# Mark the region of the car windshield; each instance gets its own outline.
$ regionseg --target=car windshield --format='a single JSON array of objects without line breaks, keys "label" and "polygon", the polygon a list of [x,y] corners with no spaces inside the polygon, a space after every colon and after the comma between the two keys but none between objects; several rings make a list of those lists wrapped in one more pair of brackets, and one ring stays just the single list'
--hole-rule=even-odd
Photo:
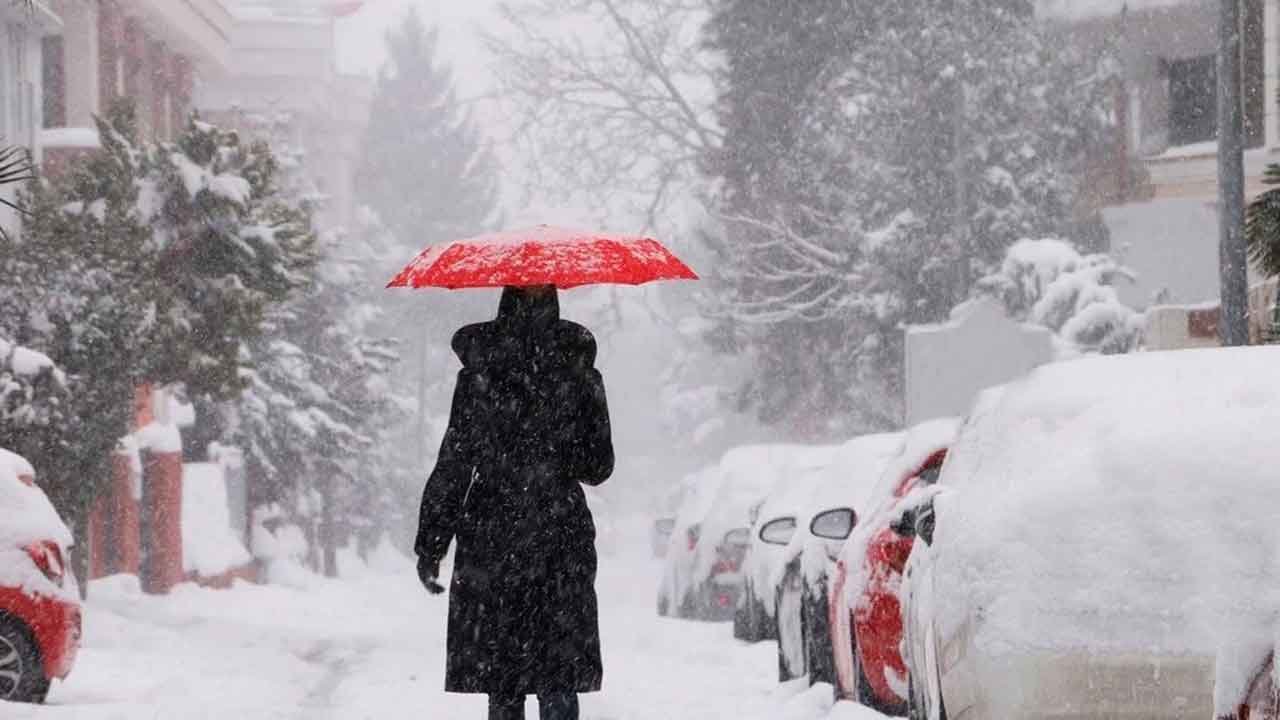
[{"label": "car windshield", "polygon": [[1280,246],[1280,0],[0,0],[0,718],[347,718],[712,720],[1105,717],[1279,720],[1280,512]]}]

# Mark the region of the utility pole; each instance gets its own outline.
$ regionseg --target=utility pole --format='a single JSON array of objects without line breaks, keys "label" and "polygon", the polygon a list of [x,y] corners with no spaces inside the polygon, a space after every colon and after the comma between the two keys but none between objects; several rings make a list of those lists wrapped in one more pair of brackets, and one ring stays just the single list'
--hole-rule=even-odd
[{"label": "utility pole", "polygon": [[1220,0],[1220,9],[1217,69],[1218,168],[1221,314],[1219,324],[1219,336],[1223,346],[1236,346],[1249,344],[1248,319],[1247,254],[1244,233],[1244,186],[1241,52],[1241,23],[1240,0]]},{"label": "utility pole", "polygon": [[967,124],[968,97],[965,84],[960,70],[956,69],[952,82],[954,103],[953,118],[953,174],[955,206],[953,220],[953,231],[957,245],[958,256],[956,266],[957,277],[956,292],[952,305],[967,300],[971,289],[972,259],[972,242],[969,211],[970,195],[970,183],[968,173],[967,155],[969,148],[966,130]]}]

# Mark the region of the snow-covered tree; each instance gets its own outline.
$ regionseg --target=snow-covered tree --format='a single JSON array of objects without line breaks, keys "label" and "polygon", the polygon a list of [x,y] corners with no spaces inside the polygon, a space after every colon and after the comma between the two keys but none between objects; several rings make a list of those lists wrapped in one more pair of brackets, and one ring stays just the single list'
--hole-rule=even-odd
[{"label": "snow-covered tree", "polygon": [[174,144],[147,145],[143,163],[141,210],[152,228],[159,255],[159,271],[176,293],[178,306],[184,319],[167,345],[166,366],[159,368],[159,375],[182,379],[193,395],[225,399],[236,397],[243,388],[241,354],[245,341],[259,334],[268,306],[284,301],[295,290],[305,284],[316,261],[315,238],[302,200],[283,193],[278,185],[281,173],[268,142],[243,142],[238,134],[194,119]]},{"label": "snow-covered tree", "polygon": [[497,191],[494,161],[475,126],[456,98],[451,71],[438,57],[438,29],[428,29],[415,9],[409,9],[398,28],[386,33],[388,60],[378,75],[357,187],[361,200],[374,209],[402,243],[419,249],[429,243],[471,235],[483,229],[494,213]]},{"label": "snow-covered tree", "polygon": [[[700,44],[699,29],[708,16],[707,2],[680,0],[511,0],[498,6],[503,23],[486,38],[489,50],[498,60],[499,106],[520,120],[511,130],[526,166],[528,193],[537,203],[586,207],[603,220],[634,222],[637,229],[667,235],[677,228],[686,205],[700,201],[699,163],[721,140],[711,107],[713,96],[707,50]],[[589,25],[596,31],[586,35],[579,30]]]},{"label": "snow-covered tree", "polygon": [[274,163],[267,146],[242,146],[235,134],[195,121],[173,145],[141,140],[131,103],[116,103],[97,125],[102,148],[61,175],[34,185],[21,202],[28,215],[21,236],[0,244],[0,266],[11,279],[0,292],[0,328],[12,338],[49,356],[67,375],[68,390],[47,443],[23,450],[40,468],[55,501],[71,523],[83,526],[90,503],[111,473],[111,456],[121,438],[133,430],[135,389],[142,384],[184,384],[193,394],[222,399],[234,398],[244,388],[242,348],[260,332],[267,307],[282,300],[302,279],[311,260],[310,239],[296,208],[283,204],[273,188]]},{"label": "snow-covered tree", "polygon": [[37,466],[55,504],[73,526],[83,529],[91,501],[111,476],[111,456],[120,438],[132,430],[134,389],[151,376],[153,353],[163,346],[162,338],[174,328],[173,293],[156,270],[156,254],[147,220],[139,208],[140,161],[133,135],[132,114],[123,106],[113,110],[110,120],[99,120],[102,149],[55,181],[35,183],[21,202],[27,217],[21,236],[8,238],[0,248],[0,266],[10,279],[0,290],[0,326],[9,337],[49,355],[69,376],[69,393],[56,401],[62,407],[34,447],[23,443],[13,449],[24,452]]},{"label": "snow-covered tree", "polygon": [[1115,288],[1116,281],[1133,278],[1133,274],[1106,253],[1082,254],[1066,241],[1048,238],[1036,240],[1023,239],[1009,248],[999,270],[979,281],[979,291],[1001,299],[1012,318],[1046,327],[1056,333],[1066,353],[1126,353],[1137,348],[1143,328],[1143,315],[1121,302]]},{"label": "snow-covered tree", "polygon": [[718,251],[715,302],[707,309],[719,322],[710,338],[719,349],[752,354],[758,367],[753,391],[760,416],[810,438],[894,424],[900,412],[902,324],[939,321],[1002,261],[1004,250],[1022,237],[1076,232],[1079,224],[1097,227],[1096,218],[1077,215],[1085,149],[1111,130],[1104,62],[1085,62],[1047,41],[1026,0],[967,0],[938,4],[831,1],[762,4],[739,0],[717,0],[707,39],[725,58],[719,80],[725,142],[708,165],[722,185],[716,207],[722,224],[707,234]]},{"label": "snow-covered tree", "polygon": [[[458,99],[450,67],[439,56],[438,30],[428,27],[412,8],[399,26],[386,35],[388,60],[379,73],[357,184],[358,196],[378,220],[354,231],[367,239],[392,240],[396,250],[373,262],[382,276],[369,278],[379,289],[418,252],[428,245],[477,234],[492,229],[496,218],[499,187],[496,162],[464,103]],[[396,340],[405,361],[397,366],[394,384],[416,398],[414,417],[406,430],[416,466],[424,473],[438,444],[431,440],[431,417],[447,410],[456,363],[450,348],[450,336],[462,323],[493,311],[477,293],[433,294],[402,292],[382,292],[375,302],[384,316],[371,330],[376,336]]]},{"label": "snow-covered tree", "polygon": [[357,536],[369,547],[380,538],[370,536],[378,525],[404,505],[395,494],[403,480],[384,459],[402,445],[400,438],[388,436],[388,426],[405,424],[402,409],[391,392],[388,377],[397,362],[395,337],[380,332],[383,313],[374,294],[388,276],[389,235],[362,233],[340,228],[312,228],[312,213],[324,200],[314,193],[315,183],[297,160],[308,150],[291,143],[293,120],[286,114],[249,118],[250,131],[279,149],[280,171],[275,177],[285,205],[304,208],[299,220],[316,238],[316,262],[306,268],[305,278],[284,301],[271,306],[265,315],[264,332],[242,348],[249,365],[248,390],[237,406],[235,440],[244,447],[246,466],[256,488],[252,502],[259,506],[272,505],[308,539],[310,565],[329,574],[336,573],[336,551]]}]

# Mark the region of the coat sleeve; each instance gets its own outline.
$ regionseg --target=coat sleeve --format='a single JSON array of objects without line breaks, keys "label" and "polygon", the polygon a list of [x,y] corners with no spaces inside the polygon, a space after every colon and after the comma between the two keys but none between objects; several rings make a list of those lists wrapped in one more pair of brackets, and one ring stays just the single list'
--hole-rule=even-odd
[{"label": "coat sleeve", "polygon": [[473,474],[472,449],[468,440],[473,430],[474,408],[469,389],[470,383],[464,370],[459,375],[452,404],[450,418],[434,468],[425,486],[420,511],[419,527],[415,547],[416,555],[438,564],[443,558],[456,532],[464,497]]},{"label": "coat sleeve", "polygon": [[578,414],[574,421],[576,427],[566,462],[566,475],[587,485],[597,486],[605,482],[613,473],[615,458],[611,435],[611,427],[605,389],[601,373],[593,367],[581,369],[581,401]]}]

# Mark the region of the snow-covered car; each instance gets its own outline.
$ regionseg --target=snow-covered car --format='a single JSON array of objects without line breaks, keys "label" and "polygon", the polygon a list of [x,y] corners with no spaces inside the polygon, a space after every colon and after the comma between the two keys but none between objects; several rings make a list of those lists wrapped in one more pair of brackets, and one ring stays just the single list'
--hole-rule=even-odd
[{"label": "snow-covered car", "polygon": [[676,524],[676,517],[661,517],[654,520],[650,529],[650,538],[651,552],[655,558],[664,558],[668,550]]},{"label": "snow-covered car", "polygon": [[908,430],[897,454],[888,461],[868,501],[869,512],[860,520],[841,550],[832,579],[829,601],[829,623],[838,694],[889,715],[905,715],[909,681],[901,654],[902,622],[899,594],[901,579],[914,538],[902,535],[894,525],[902,501],[914,488],[935,484],[949,445],[954,439],[960,421],[951,418],[925,422]]},{"label": "snow-covered car", "polygon": [[1042,367],[1020,381],[985,393],[954,443],[937,487],[915,491],[904,504],[898,526],[916,537],[904,589],[912,717],[998,719],[1082,717],[1241,718],[1273,715],[1274,665],[1280,609],[1280,524],[1275,521],[1280,502],[1280,444],[1273,435],[1280,422],[1280,349],[1272,347],[1183,351],[1085,359]]},{"label": "snow-covered car", "polygon": [[67,678],[73,667],[79,649],[81,619],[78,589],[67,562],[73,536],[43,492],[34,484],[35,472],[29,462],[14,453],[0,450],[0,631],[0,701],[43,703],[53,680]]},{"label": "snow-covered car", "polygon": [[717,464],[702,471],[692,478],[669,544],[658,602],[659,613],[699,619],[730,620],[734,615],[743,587],[742,563],[755,519],[753,515],[778,479],[785,476],[785,466],[796,450],[796,445],[751,445],[729,449]]},{"label": "snow-covered car", "polygon": [[858,437],[838,448],[830,464],[822,471],[820,481],[809,495],[797,519],[796,531],[783,551],[780,566],[769,583],[777,597],[777,639],[780,679],[785,682],[807,674],[811,683],[823,682],[834,684],[834,670],[828,618],[828,594],[835,561],[861,515],[869,510],[868,501],[885,466],[901,447],[904,438],[899,432]]},{"label": "snow-covered car", "polygon": [[687,477],[684,481],[685,492],[670,533],[667,550],[664,554],[663,572],[658,592],[657,611],[659,615],[691,618],[699,616],[698,601],[706,599],[695,597],[692,580],[696,550],[702,539],[703,522],[713,503],[722,478],[718,466],[712,465]]},{"label": "snow-covered car", "polygon": [[751,539],[744,563],[744,587],[734,618],[733,631],[736,638],[750,642],[777,638],[776,611],[777,594],[773,588],[772,579],[785,563],[785,551],[797,528],[801,511],[833,462],[837,446],[815,446],[795,449],[785,461],[772,489],[756,509],[752,509],[748,517],[751,522]]}]

